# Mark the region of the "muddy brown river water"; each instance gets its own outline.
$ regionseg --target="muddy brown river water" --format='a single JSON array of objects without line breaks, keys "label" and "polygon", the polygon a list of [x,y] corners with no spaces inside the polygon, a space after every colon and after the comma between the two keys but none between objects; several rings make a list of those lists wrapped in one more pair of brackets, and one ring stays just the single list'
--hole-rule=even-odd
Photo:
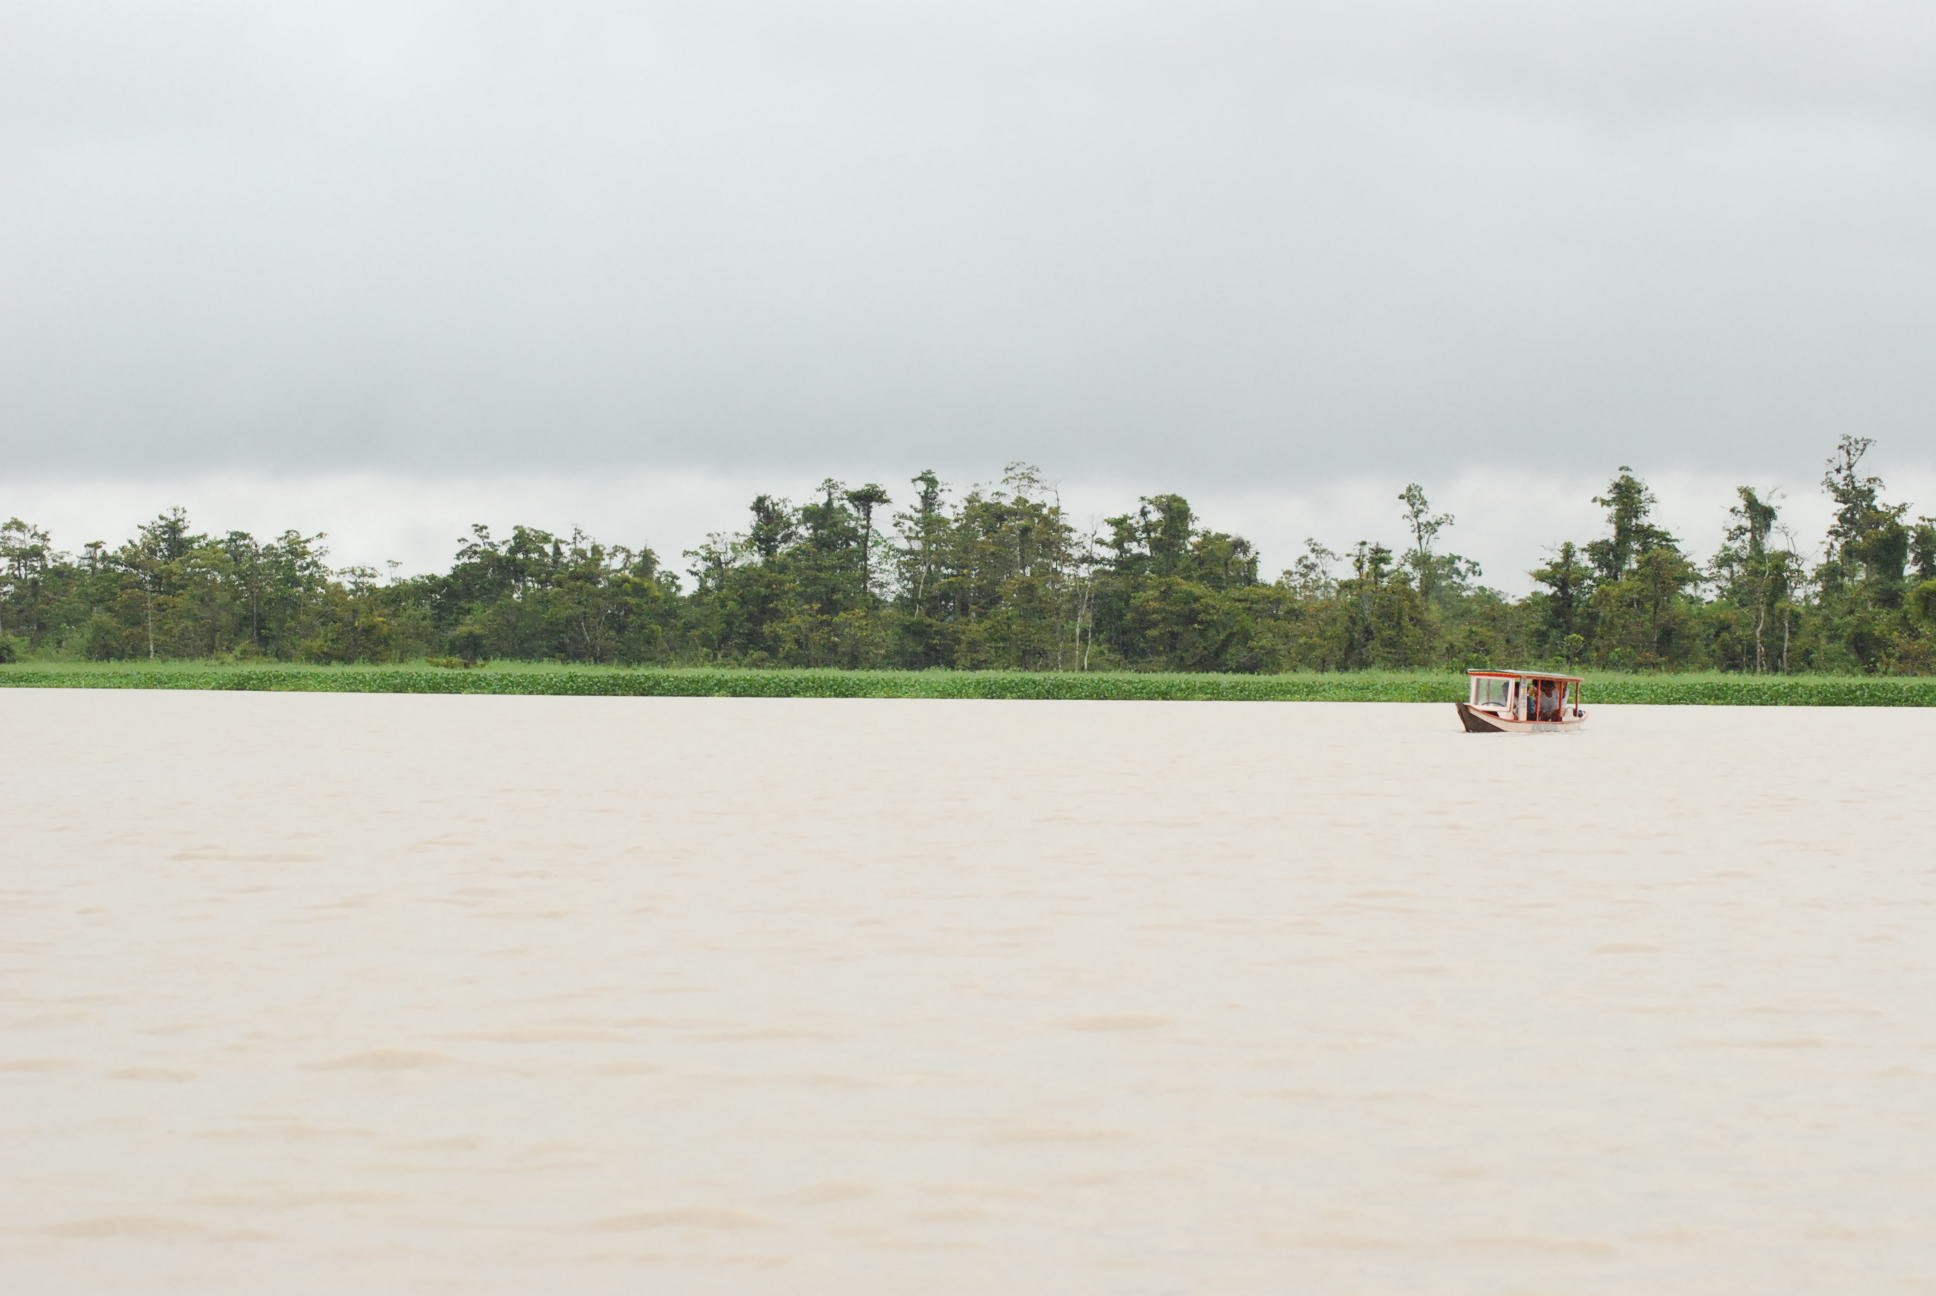
[{"label": "muddy brown river water", "polygon": [[1447,706],[461,698],[0,691],[0,1291],[41,1292],[1351,1293],[1936,1292],[1936,711],[1601,708],[1573,735],[1471,737]]}]

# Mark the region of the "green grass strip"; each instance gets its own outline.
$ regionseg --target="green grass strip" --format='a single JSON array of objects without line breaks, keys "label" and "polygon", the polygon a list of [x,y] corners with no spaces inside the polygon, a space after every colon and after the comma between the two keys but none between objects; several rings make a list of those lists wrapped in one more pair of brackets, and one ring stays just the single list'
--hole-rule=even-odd
[{"label": "green grass strip", "polygon": [[[535,663],[495,663],[467,671],[419,664],[330,666],[275,664],[21,662],[0,667],[0,686],[26,687],[591,696],[882,698],[1181,701],[1318,701],[1451,702],[1467,696],[1464,674],[1432,671],[1378,671],[1268,675],[1160,673],[1082,673],[598,667]],[[1585,703],[1686,705],[1936,706],[1936,678],[1810,676],[1652,675],[1606,673],[1588,676]]]}]

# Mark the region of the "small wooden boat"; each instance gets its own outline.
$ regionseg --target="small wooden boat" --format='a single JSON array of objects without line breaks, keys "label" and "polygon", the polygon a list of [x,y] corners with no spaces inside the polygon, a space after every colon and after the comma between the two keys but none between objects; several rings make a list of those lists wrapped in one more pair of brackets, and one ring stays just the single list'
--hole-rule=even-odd
[{"label": "small wooden boat", "polygon": [[1587,714],[1579,707],[1582,678],[1548,673],[1491,669],[1468,669],[1470,692],[1469,701],[1455,704],[1465,731],[1479,733],[1559,731],[1582,724]]}]

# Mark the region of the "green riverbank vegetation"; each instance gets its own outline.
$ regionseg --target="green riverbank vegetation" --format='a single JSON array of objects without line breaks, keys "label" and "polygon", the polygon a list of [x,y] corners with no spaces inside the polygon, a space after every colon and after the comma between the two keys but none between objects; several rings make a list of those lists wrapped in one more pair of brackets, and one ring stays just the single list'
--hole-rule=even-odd
[{"label": "green riverbank vegetation", "polygon": [[[929,673],[940,682],[891,689],[1051,688],[1050,684],[962,684],[984,672],[1108,675],[1088,696],[1139,696],[1132,675],[1163,672],[1242,677],[1425,669],[1442,681],[1464,666],[1487,664],[1646,672],[1714,671],[1745,676],[1936,675],[1936,521],[1886,500],[1882,480],[1863,471],[1868,439],[1843,437],[1822,478],[1835,512],[1828,534],[1806,553],[1782,521],[1777,497],[1743,485],[1710,555],[1661,529],[1647,483],[1622,466],[1595,502],[1606,512],[1603,535],[1555,542],[1531,569],[1532,593],[1508,599],[1451,547],[1453,522],[1413,483],[1394,495],[1395,546],[1364,539],[1341,551],[1312,540],[1286,571],[1267,579],[1248,540],[1210,526],[1177,494],[1151,494],[1089,534],[1073,525],[1036,469],[1013,465],[998,483],[957,493],[927,471],[894,496],[880,485],[825,481],[804,502],[757,496],[741,530],[712,534],[675,572],[651,549],[520,525],[503,537],[475,525],[445,572],[411,575],[330,566],[324,535],[199,532],[179,508],[159,515],[117,546],[98,540],[66,553],[35,525],[15,517],[0,529],[0,661],[53,663],[194,661],[225,669],[278,663],[383,666],[444,691],[490,691],[533,670],[482,675],[478,685],[401,663],[553,662],[607,667],[768,668]],[[653,691],[664,673],[591,674],[564,691]],[[817,672],[776,689],[833,690]]]},{"label": "green riverbank vegetation", "polygon": [[[1466,698],[1464,675],[1437,670],[1259,674],[1132,672],[779,669],[688,667],[628,667],[496,662],[465,670],[427,663],[319,665],[271,663],[34,661],[0,670],[0,686],[32,687],[648,697],[1023,699],[1036,700],[1450,702]],[[1597,672],[1586,685],[1588,702],[1699,705],[1936,706],[1936,677],[1906,677]]]}]

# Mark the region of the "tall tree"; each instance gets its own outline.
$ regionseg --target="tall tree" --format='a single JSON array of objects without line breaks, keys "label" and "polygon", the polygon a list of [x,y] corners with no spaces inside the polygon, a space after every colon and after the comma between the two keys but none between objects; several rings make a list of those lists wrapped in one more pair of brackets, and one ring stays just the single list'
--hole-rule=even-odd
[{"label": "tall tree", "polygon": [[[1773,669],[1785,670],[1793,607],[1791,601],[1799,571],[1799,560],[1792,550],[1773,543],[1780,511],[1771,499],[1765,499],[1750,486],[1737,487],[1737,503],[1731,508],[1722,548],[1713,559],[1711,570],[1722,604],[1746,620],[1751,654],[1722,653],[1730,666],[1760,673]],[[1770,631],[1779,628],[1780,653],[1770,653]]]},{"label": "tall tree", "polygon": [[44,530],[14,516],[0,527],[0,636],[18,633],[32,642],[39,639],[45,628],[46,577],[57,561],[49,534]]},{"label": "tall tree", "polygon": [[943,572],[951,547],[952,522],[945,503],[945,486],[932,469],[925,469],[910,480],[916,491],[912,507],[893,516],[898,545],[895,555],[898,585],[897,651],[905,664],[921,669],[951,663],[955,658],[952,632],[942,612]]},{"label": "tall tree", "polygon": [[1529,573],[1544,589],[1537,594],[1538,640],[1540,651],[1549,654],[1557,653],[1570,663],[1578,660],[1589,647],[1584,633],[1589,623],[1584,613],[1591,590],[1591,574],[1572,541],[1561,542],[1552,560]]},{"label": "tall tree", "polygon": [[863,600],[871,603],[873,592],[873,575],[871,561],[871,547],[875,535],[873,517],[875,509],[890,502],[890,497],[880,484],[871,482],[845,492],[845,500],[859,516],[860,554]]},{"label": "tall tree", "polygon": [[1873,439],[1844,434],[1829,460],[1822,484],[1836,506],[1828,534],[1825,563],[1825,582],[1837,588],[1850,583],[1864,585],[1871,601],[1886,606],[1895,604],[1910,556],[1911,534],[1902,523],[1906,505],[1884,505],[1879,497],[1884,484],[1878,476],[1862,474],[1859,466],[1873,445]]},{"label": "tall tree", "polygon": [[1652,513],[1657,503],[1653,491],[1627,466],[1622,464],[1604,496],[1593,496],[1593,502],[1607,510],[1610,535],[1587,545],[1587,555],[1602,581],[1616,581],[1626,575],[1638,557],[1649,549],[1662,545],[1675,546],[1675,539],[1652,522]]},{"label": "tall tree", "polygon": [[1403,518],[1413,538],[1413,546],[1404,556],[1404,562],[1412,569],[1419,594],[1429,602],[1433,595],[1435,582],[1434,547],[1440,532],[1455,522],[1451,514],[1433,514],[1423,488],[1416,482],[1408,484],[1398,497],[1405,506]]},{"label": "tall tree", "polygon": [[1882,503],[1882,479],[1862,471],[1862,463],[1874,443],[1872,439],[1845,434],[1828,460],[1822,484],[1835,507],[1817,577],[1824,623],[1819,629],[1823,653],[1815,665],[1833,668],[1854,664],[1872,672],[1892,668],[1906,628],[1903,612],[1913,535],[1902,521],[1907,506]]}]

